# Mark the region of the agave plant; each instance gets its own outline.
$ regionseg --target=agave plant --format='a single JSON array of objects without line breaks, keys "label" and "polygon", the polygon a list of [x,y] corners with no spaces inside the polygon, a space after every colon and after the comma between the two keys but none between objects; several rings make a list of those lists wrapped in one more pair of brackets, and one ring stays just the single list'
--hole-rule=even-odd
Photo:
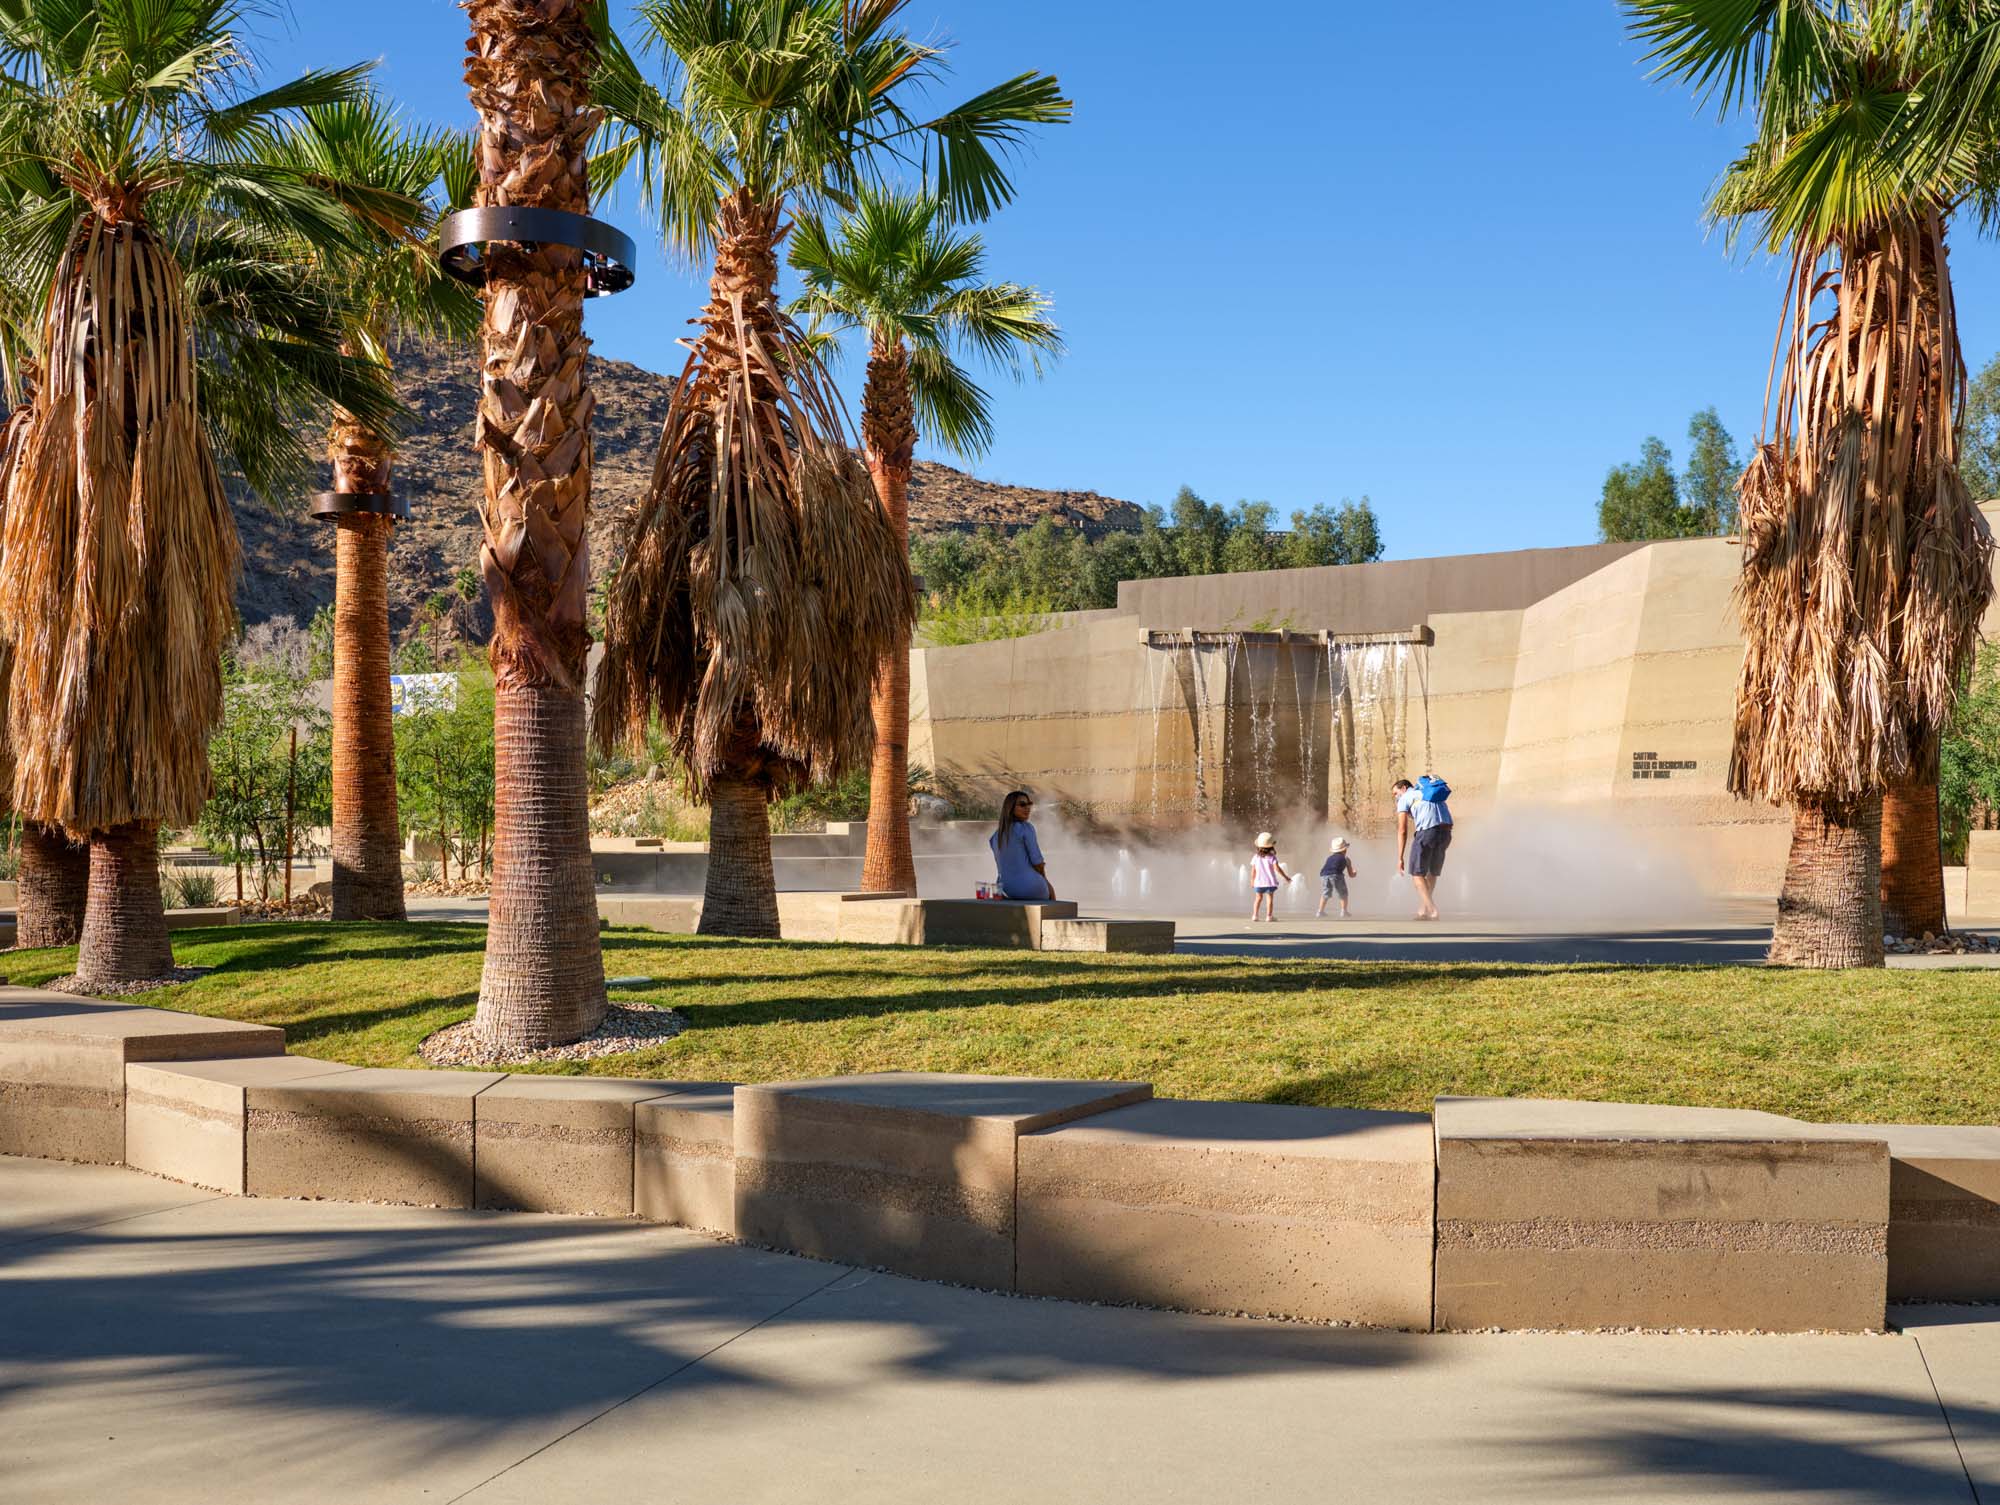
[{"label": "agave plant", "polygon": [[[835,232],[814,216],[803,219],[789,257],[806,286],[792,307],[817,333],[864,332],[869,345],[859,424],[867,464],[902,553],[908,550],[908,490],[919,431],[966,458],[983,453],[993,439],[989,398],[955,357],[969,353],[1017,377],[1061,353],[1062,341],[1044,296],[1026,285],[985,280],[983,239],[951,224],[942,204],[918,192],[863,186]],[[917,884],[909,820],[909,665],[906,634],[882,657],[873,691],[874,746],[862,890],[915,893]]]},{"label": "agave plant", "polygon": [[1945,239],[1951,215],[1969,200],[1990,212],[1991,115],[1958,112],[1971,126],[1948,142],[1930,122],[1971,38],[1965,8],[1823,0],[1749,9],[1733,0],[1628,0],[1628,9],[1661,74],[1689,82],[1726,111],[1754,110],[1758,135],[1717,186],[1710,212],[1728,225],[1756,224],[1764,248],[1790,260],[1767,431],[1741,482],[1744,567],[1739,592],[1747,645],[1738,691],[1730,786],[1738,795],[1792,805],[1794,831],[1770,958],[1810,966],[1881,965],[1883,954],[1879,861],[1883,790],[1922,781],[1935,731],[1945,723],[1991,592],[1992,540],[1958,473],[1957,418],[1965,379]]},{"label": "agave plant", "polygon": [[77,968],[85,982],[122,982],[160,975],[172,965],[158,888],[157,827],[193,821],[209,791],[205,742],[221,708],[220,649],[232,628],[239,545],[216,454],[219,448],[253,488],[277,489],[310,472],[310,457],[287,423],[312,393],[391,422],[395,396],[369,367],[337,354],[339,318],[291,253],[296,244],[346,242],[350,223],[339,202],[293,173],[256,161],[252,147],[291,111],[352,97],[365,70],[315,72],[268,91],[249,93],[238,7],[221,0],[162,0],[144,7],[79,0],[0,0],[0,173],[16,200],[0,231],[0,320],[30,330],[42,374],[19,445],[7,493],[0,629],[15,649],[8,722],[16,759],[13,803],[23,816],[90,841],[90,899]]},{"label": "agave plant", "polygon": [[690,256],[713,255],[708,297],[666,423],[652,480],[608,600],[605,655],[596,686],[599,742],[638,741],[654,713],[670,728],[693,787],[711,803],[711,857],[700,927],[706,933],[776,936],[778,924],[766,805],[800,783],[829,781],[867,755],[874,734],[870,694],[876,666],[905,641],[915,605],[906,552],[851,445],[844,416],[817,359],[777,296],[779,257],[793,210],[845,201],[885,165],[920,158],[936,195],[958,215],[985,215],[1013,192],[997,155],[1033,124],[1065,119],[1070,108],[1052,77],[1029,72],[930,117],[916,113],[913,97],[940,72],[942,51],[914,40],[898,25],[908,0],[652,0],[637,7],[649,51],[665,61],[665,86],[649,83],[622,46],[608,45],[597,94],[615,123],[598,168],[607,178],[632,168],[670,246]]}]

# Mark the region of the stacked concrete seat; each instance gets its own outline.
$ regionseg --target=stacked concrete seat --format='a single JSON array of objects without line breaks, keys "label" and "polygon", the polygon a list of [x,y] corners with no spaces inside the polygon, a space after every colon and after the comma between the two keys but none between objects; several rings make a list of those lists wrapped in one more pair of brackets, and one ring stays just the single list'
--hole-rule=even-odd
[{"label": "stacked concrete seat", "polygon": [[1019,1141],[1017,1289],[1033,1294],[1420,1329],[1430,1327],[1433,1166],[1430,1122],[1426,1115],[1155,1099],[1024,1136]]},{"label": "stacked concrete seat", "polygon": [[736,1160],[733,1087],[729,1084],[685,1084],[672,1095],[641,1101],[635,1108],[635,1213],[642,1218],[732,1236],[736,1234]]},{"label": "stacked concrete seat", "polygon": [[1443,1329],[1658,1327],[1867,1330],[1884,1325],[1890,1163],[1885,1143],[1756,1112],[1580,1102],[1441,1098],[1435,1112],[1437,1169],[1436,1325]]},{"label": "stacked concrete seat", "polygon": [[1856,1125],[1841,1127],[1858,1138],[1884,1140],[1891,1158],[1887,1294],[1892,1301],[2000,1301],[2000,1126]]},{"label": "stacked concrete seat", "polygon": [[1173,920],[1079,917],[1045,919],[1040,928],[1039,950],[1060,951],[1135,954],[1172,954],[1175,948],[1176,930]]},{"label": "stacked concrete seat", "polygon": [[279,1056],[286,1041],[282,1029],[145,1008],[89,1001],[64,994],[0,986],[0,1152],[115,1165],[125,1160],[125,1079],[127,1064],[191,1059]]},{"label": "stacked concrete seat", "polygon": [[125,1164],[151,1173],[234,1195],[246,1195],[247,1102],[250,1090],[348,1074],[357,1068],[302,1056],[278,1055],[234,1060],[192,1060],[152,1064],[129,1064],[125,1072]]},{"label": "stacked concrete seat", "polygon": [[467,1208],[475,1203],[473,1104],[479,1093],[506,1080],[498,1073],[363,1068],[333,1076],[246,1088],[246,1189],[249,1194]]},{"label": "stacked concrete seat", "polygon": [[883,1073],[737,1088],[734,1100],[737,1236],[754,1243],[990,1289],[1010,1290],[1014,1284],[1017,1142],[1021,1135],[1145,1099],[1152,1091],[1145,1083],[1064,1081],[926,1073]]},{"label": "stacked concrete seat", "polygon": [[635,1115],[645,1104],[690,1090],[689,1084],[596,1077],[523,1075],[507,1077],[475,1095],[473,1105],[477,1205],[481,1207],[629,1217],[635,1210]]}]

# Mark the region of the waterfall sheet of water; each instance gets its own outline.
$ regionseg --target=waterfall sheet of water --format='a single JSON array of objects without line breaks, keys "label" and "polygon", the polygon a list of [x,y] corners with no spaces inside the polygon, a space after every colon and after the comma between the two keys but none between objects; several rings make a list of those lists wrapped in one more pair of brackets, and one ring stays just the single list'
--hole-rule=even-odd
[{"label": "waterfall sheet of water", "polygon": [[1155,825],[1186,817],[1201,823],[1221,816],[1274,827],[1304,818],[1334,818],[1357,835],[1389,824],[1388,784],[1405,770],[1413,729],[1413,699],[1421,705],[1424,760],[1430,757],[1427,665],[1408,643],[1253,639],[1236,632],[1186,634],[1151,645],[1147,676],[1151,718],[1149,814]]}]

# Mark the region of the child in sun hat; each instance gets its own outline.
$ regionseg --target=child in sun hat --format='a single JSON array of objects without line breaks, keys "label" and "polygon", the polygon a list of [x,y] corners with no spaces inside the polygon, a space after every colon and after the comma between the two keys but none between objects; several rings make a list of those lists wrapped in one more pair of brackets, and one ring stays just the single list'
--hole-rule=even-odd
[{"label": "child in sun hat", "polygon": [[1274,835],[1267,831],[1257,835],[1252,862],[1253,884],[1255,891],[1252,918],[1254,924],[1260,917],[1275,923],[1275,895],[1281,882],[1289,882],[1291,877],[1277,860]]},{"label": "child in sun hat", "polygon": [[1339,901],[1339,915],[1344,918],[1349,916],[1349,894],[1347,880],[1349,876],[1358,876],[1358,871],[1348,854],[1350,841],[1345,836],[1333,838],[1329,855],[1319,873],[1322,880],[1322,896],[1319,902],[1316,917],[1323,917],[1329,900],[1337,894]]}]

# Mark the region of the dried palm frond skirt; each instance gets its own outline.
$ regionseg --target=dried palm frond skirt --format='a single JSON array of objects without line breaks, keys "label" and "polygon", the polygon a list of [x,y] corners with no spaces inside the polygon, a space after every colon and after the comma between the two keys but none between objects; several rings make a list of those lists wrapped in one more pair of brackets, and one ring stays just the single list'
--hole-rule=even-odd
[{"label": "dried palm frond skirt", "polygon": [[194,353],[180,276],[171,256],[142,220],[108,223],[88,213],[80,219],[57,273],[43,329],[44,379],[13,466],[4,522],[5,571],[0,573],[0,631],[15,647],[8,729],[17,754],[14,803],[23,816],[82,835],[133,821],[191,823],[210,792],[207,743],[221,706],[220,649],[232,629],[240,544],[198,409]]}]

